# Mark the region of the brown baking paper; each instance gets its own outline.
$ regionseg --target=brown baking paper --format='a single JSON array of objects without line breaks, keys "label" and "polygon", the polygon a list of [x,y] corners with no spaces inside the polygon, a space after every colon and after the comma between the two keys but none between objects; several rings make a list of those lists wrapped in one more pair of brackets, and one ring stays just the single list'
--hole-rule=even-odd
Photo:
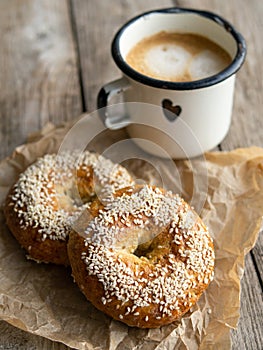
[{"label": "brown baking paper", "polygon": [[[36,263],[25,258],[25,254],[6,227],[2,211],[0,217],[0,318],[19,328],[65,344],[76,349],[108,349],[112,350],[135,349],[151,350],[164,349],[230,349],[230,329],[237,326],[240,303],[240,280],[243,274],[245,254],[254,246],[258,234],[262,227],[263,203],[263,149],[253,147],[229,152],[207,153],[206,158],[174,162],[175,172],[169,170],[166,163],[153,157],[151,164],[142,159],[126,161],[125,165],[131,170],[136,178],[159,185],[163,185],[161,177],[166,177],[166,184],[175,192],[180,192],[182,196],[197,208],[208,227],[214,240],[216,256],[215,278],[197,304],[179,322],[157,329],[149,330],[132,328],[113,320],[94,308],[85,298],[73,282],[69,268]],[[2,204],[10,187],[17,178],[18,174],[22,171],[38,157],[48,153],[57,152],[62,141],[72,125],[68,124],[56,128],[49,123],[40,133],[31,136],[28,143],[17,148],[11,157],[3,160],[0,164],[0,203]],[[101,152],[111,145],[127,137],[124,131],[108,131],[91,143],[90,148]],[[133,145],[135,153],[139,150]]]}]

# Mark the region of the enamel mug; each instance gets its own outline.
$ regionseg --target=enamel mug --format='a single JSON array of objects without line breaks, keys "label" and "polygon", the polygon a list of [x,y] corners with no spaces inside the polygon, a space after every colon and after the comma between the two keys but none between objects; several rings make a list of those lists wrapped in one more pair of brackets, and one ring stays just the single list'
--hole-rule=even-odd
[{"label": "enamel mug", "polygon": [[[112,58],[122,73],[122,77],[103,86],[98,94],[97,105],[100,116],[107,128],[114,129],[126,127],[129,135],[143,150],[157,156],[179,159],[195,157],[217,146],[225,138],[230,126],[236,73],[243,64],[246,53],[246,45],[244,39],[229,22],[214,13],[192,9],[178,8],[170,8],[146,12],[132,19],[122,26],[115,36],[112,43]],[[161,31],[198,34],[207,38],[214,42],[224,49],[231,56],[231,63],[222,71],[216,74],[200,80],[181,82],[173,82],[151,78],[138,72],[126,63],[126,57],[131,48],[144,38],[157,34]],[[122,94],[122,112],[117,114],[112,113],[110,106],[112,99],[117,94]]]}]

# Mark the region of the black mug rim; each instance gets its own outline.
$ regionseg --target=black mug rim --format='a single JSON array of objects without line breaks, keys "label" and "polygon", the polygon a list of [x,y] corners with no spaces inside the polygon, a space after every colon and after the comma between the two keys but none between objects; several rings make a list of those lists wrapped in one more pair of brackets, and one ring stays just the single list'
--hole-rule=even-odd
[{"label": "black mug rim", "polygon": [[[241,67],[245,59],[247,50],[245,39],[229,22],[220,16],[210,11],[200,10],[189,8],[171,7],[169,8],[165,8],[148,11],[132,18],[121,27],[115,35],[112,42],[111,49],[112,56],[116,64],[123,73],[132,79],[145,85],[158,88],[173,90],[191,90],[203,88],[214,85],[223,81],[237,72]],[[169,14],[174,13],[189,13],[196,14],[209,19],[224,27],[227,32],[230,33],[237,43],[237,51],[235,56],[228,67],[227,67],[222,71],[216,74],[206,78],[193,81],[181,82],[173,82],[161,80],[149,77],[140,73],[127,64],[120,52],[120,39],[123,33],[129,26],[140,18],[155,13]]]}]

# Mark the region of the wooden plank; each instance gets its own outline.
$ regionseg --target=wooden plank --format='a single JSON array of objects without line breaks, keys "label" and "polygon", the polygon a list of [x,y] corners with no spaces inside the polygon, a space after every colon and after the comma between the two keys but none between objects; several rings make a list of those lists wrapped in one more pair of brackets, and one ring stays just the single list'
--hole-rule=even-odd
[{"label": "wooden plank", "polygon": [[24,142],[28,133],[37,130],[48,121],[59,123],[77,116],[82,112],[82,106],[79,86],[78,71],[74,41],[73,40],[67,0],[44,0],[40,1],[28,0],[1,0],[0,5],[0,45],[1,49],[0,62],[0,80],[1,84],[0,103],[0,159],[12,152],[15,146]]},{"label": "wooden plank", "polygon": [[259,276],[260,282],[263,289],[263,232],[261,232],[255,246],[252,251],[252,258],[256,266],[257,272]]},{"label": "wooden plank", "polygon": [[231,332],[232,346],[232,350],[237,350],[250,349],[256,350],[262,349],[262,322],[263,316],[262,293],[261,287],[259,282],[257,282],[257,278],[255,275],[255,271],[253,262],[249,253],[246,258],[245,270],[241,285],[241,309],[240,318],[239,322],[238,329]]},{"label": "wooden plank", "polygon": [[[54,62],[58,64],[57,55],[60,51],[56,52],[51,62],[45,61],[41,70],[42,78],[38,79],[35,75],[36,70],[41,61],[36,65],[31,57],[33,54],[37,62],[42,54],[40,42],[36,40],[34,51],[27,41],[21,56],[28,58],[28,67],[33,69],[16,81],[18,74],[16,70],[12,70],[20,61],[19,51],[23,44],[19,43],[23,38],[19,32],[23,27],[29,5],[32,1],[12,1],[5,1],[0,3],[0,24],[1,34],[9,31],[13,34],[5,34],[9,43],[5,45],[4,56],[0,55],[0,81],[9,81],[9,77],[14,75],[12,82],[8,88],[9,95],[4,99],[0,96],[0,111],[4,111],[4,117],[0,115],[0,140],[2,156],[10,152],[16,144],[20,143],[28,132],[37,129],[48,119],[55,121],[67,120],[72,116],[77,115],[82,108],[77,79],[76,56],[73,60],[69,56],[71,75],[67,70],[68,78],[68,84],[63,81],[67,87],[67,92],[63,90],[63,86],[52,86],[60,76],[57,72],[58,67],[54,69]],[[74,0],[73,7],[78,38],[80,43],[80,52],[83,58],[81,64],[85,100],[89,110],[94,109],[98,88],[104,83],[118,76],[119,72],[115,67],[110,56],[110,39],[117,28],[128,18],[146,9],[141,7],[147,6],[151,8],[171,5],[169,1],[149,1],[130,3],[123,1],[108,2],[101,0],[92,2]],[[243,115],[246,110],[245,104],[238,108],[245,100],[240,97],[236,98],[233,122],[230,133],[222,145],[223,149],[246,145],[245,140],[258,144],[262,146],[260,135],[257,131],[262,125],[259,112],[256,116],[254,110],[254,102],[259,111],[263,99],[254,96],[253,88],[248,86],[249,80],[247,86],[249,93],[237,85],[237,93],[240,88],[244,97],[249,97],[252,105],[249,117],[252,121],[246,130],[242,129],[243,122],[238,121],[247,121]],[[251,306],[249,300],[255,299],[255,303],[260,309],[260,301],[258,297],[258,285],[253,289],[250,285],[250,281],[256,281],[253,265],[249,256],[246,265],[245,277],[242,282],[242,314],[238,332],[233,335],[233,343],[235,348],[244,348],[243,344],[248,344],[248,350],[252,343],[246,343],[244,337],[249,336],[245,326],[249,322],[249,330],[253,337],[253,345],[258,345],[258,335],[254,336],[255,319],[259,316]],[[259,19],[262,14],[260,1],[253,0],[247,5],[244,0],[232,0],[231,4],[213,0],[205,0],[189,1],[177,1],[183,6],[200,7],[209,9],[220,13],[230,19],[237,18],[240,25],[240,30],[248,26],[255,27],[251,23],[239,22],[239,14],[243,19],[248,17],[250,22],[254,15]],[[0,321],[0,333],[5,342],[0,343],[0,348],[7,349],[35,349],[63,349],[63,345],[52,343],[42,338],[18,330]],[[51,16],[59,16],[65,13],[66,6],[64,1],[57,0],[56,2],[48,1],[35,2],[35,6],[41,6],[38,16],[44,11],[45,21],[52,22],[52,31],[56,30],[59,20],[52,20]],[[60,39],[70,38],[72,44],[72,35],[68,35],[66,25]],[[64,97],[58,97],[53,93],[58,89],[64,91]],[[254,40],[260,28],[260,23],[255,32],[247,34]],[[248,78],[244,75],[243,70],[238,74],[238,81]],[[247,68],[248,74],[256,67],[255,63]],[[28,73],[31,79],[37,79],[34,83],[27,82]],[[7,71],[9,75],[1,73],[9,64]],[[49,43],[55,44],[48,32]],[[260,83],[259,78],[263,76],[258,73],[257,88]],[[95,24],[87,26],[86,19]],[[14,120],[8,121],[8,116],[13,117]],[[57,10],[48,12],[47,8],[55,10],[55,6]],[[251,11],[251,17],[244,12]],[[101,42],[99,48],[94,44]],[[27,10],[20,10],[24,5]],[[94,30],[87,33],[87,28]],[[258,49],[258,56],[263,52]],[[28,84],[32,84],[32,88],[28,88]],[[25,89],[21,93],[21,86]],[[19,114],[21,118],[14,118]],[[257,66],[262,68],[260,62]],[[4,18],[9,16],[11,20]],[[254,62],[251,57],[250,62]]]},{"label": "wooden plank", "polygon": [[[11,153],[15,146],[24,142],[28,133],[37,130],[48,121],[59,123],[77,116],[82,112],[82,107],[79,83],[77,59],[70,21],[68,4],[66,0],[43,0],[39,1],[29,0],[1,0],[0,5],[0,44],[1,48],[0,61],[0,80],[1,84],[0,103],[0,159]],[[1,320],[0,325],[0,349],[31,349],[60,350],[68,348],[63,345],[25,332],[14,327]]]},{"label": "wooden plank", "polygon": [[111,42],[114,35],[120,26],[124,24],[127,20],[136,15],[145,11],[157,8],[172,6],[172,1],[168,0],[125,1],[119,0],[111,1],[97,0],[95,6],[93,1],[75,0],[70,3],[72,3],[73,14],[75,19],[76,33],[78,40],[79,51],[85,101],[88,111],[92,111],[96,109],[96,105],[97,93],[102,85],[121,76],[120,72],[116,67],[111,57]]},{"label": "wooden plank", "polygon": [[229,133],[221,145],[222,149],[225,150],[252,145],[263,146],[263,120],[262,116],[263,106],[263,66],[261,61],[263,54],[263,42],[261,38],[263,25],[262,21],[263,11],[263,1],[251,0],[248,5],[247,1],[243,0],[231,0],[231,2],[218,0],[179,0],[175,2],[180,6],[185,7],[193,7],[212,11],[224,17],[236,27],[236,29],[242,33],[246,40],[248,48],[246,60],[242,68],[237,74],[235,96],[232,123]]},{"label": "wooden plank", "polygon": [[[231,3],[218,0],[176,0],[177,6],[198,8],[215,12],[229,20],[243,35],[247,41],[248,51],[245,63],[237,75],[235,96],[232,123],[230,130],[227,136],[220,146],[221,150],[230,150],[239,147],[245,147],[255,145],[263,147],[263,120],[262,116],[263,104],[263,96],[262,92],[263,88],[263,68],[261,60],[263,52],[263,43],[261,39],[263,8],[263,2],[255,0],[251,0],[248,7],[246,0],[232,0]],[[261,326],[263,303],[261,295],[262,291],[263,266],[262,259],[263,240],[261,235],[251,255],[246,256],[245,273],[242,283],[241,306],[241,314],[238,329],[232,332],[233,349],[260,349],[262,346],[263,331]]]}]

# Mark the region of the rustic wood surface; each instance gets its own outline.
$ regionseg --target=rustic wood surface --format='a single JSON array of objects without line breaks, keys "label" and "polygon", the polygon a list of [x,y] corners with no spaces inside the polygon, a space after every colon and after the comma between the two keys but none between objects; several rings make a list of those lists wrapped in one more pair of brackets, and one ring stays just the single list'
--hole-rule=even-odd
[{"label": "rustic wood surface", "polygon": [[[261,37],[263,26],[263,2],[259,0],[233,0],[229,1],[215,0],[161,0],[113,0],[0,0],[0,87],[0,159],[10,154],[16,146],[24,142],[28,134],[39,129],[48,121],[59,123],[76,117],[83,111],[96,109],[96,95],[102,84],[120,76],[110,56],[110,42],[117,28],[131,17],[145,10],[176,5],[183,7],[193,7],[214,11],[228,19],[242,32],[246,39],[248,46],[247,60],[237,78],[233,120],[229,134],[220,146],[221,151],[235,148],[256,145],[263,147],[263,120],[262,116],[263,104],[263,66],[261,61],[263,56],[263,43]],[[233,349],[262,349],[263,332],[262,327],[262,286],[263,266],[262,261],[263,239],[261,234],[255,247],[246,259],[241,295],[241,315],[238,329],[232,332]],[[55,350],[70,349],[65,346],[17,329],[1,320],[0,325],[0,349],[51,349]]]}]

